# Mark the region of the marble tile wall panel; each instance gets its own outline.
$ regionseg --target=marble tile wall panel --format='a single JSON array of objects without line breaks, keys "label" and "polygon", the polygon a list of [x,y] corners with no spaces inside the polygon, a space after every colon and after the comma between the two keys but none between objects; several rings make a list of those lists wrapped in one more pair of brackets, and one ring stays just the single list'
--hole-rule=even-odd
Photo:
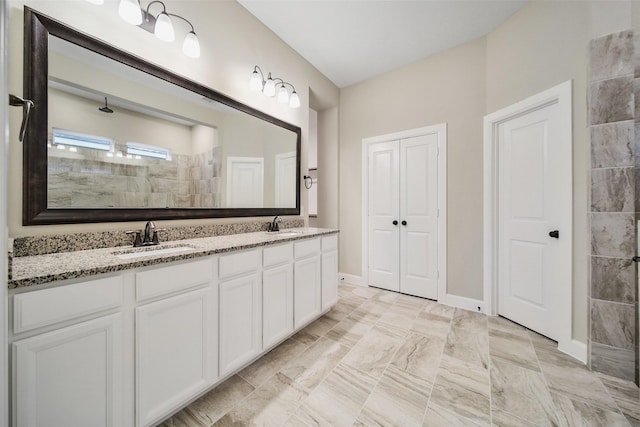
[{"label": "marble tile wall panel", "polygon": [[636,249],[636,232],[635,215],[631,213],[591,213],[591,251],[593,255],[597,255],[624,258],[631,258],[635,255]]},{"label": "marble tile wall panel", "polygon": [[633,76],[629,75],[627,76],[610,79],[591,83],[590,96],[591,101],[590,106],[590,121],[591,125],[616,122],[635,119],[634,118]]},{"label": "marble tile wall panel", "polygon": [[623,168],[609,168],[593,169],[591,173],[591,208],[592,212],[635,212],[635,181],[634,168],[630,167]]},{"label": "marble tile wall panel", "polygon": [[633,31],[629,30],[607,35],[591,41],[590,50],[590,59],[591,81],[597,81],[614,77],[630,74],[634,72],[633,60],[634,48],[634,42]]},{"label": "marble tile wall panel", "polygon": [[591,342],[591,366],[592,370],[616,377],[630,379],[635,377],[635,351],[632,349],[625,349],[606,345],[595,342]]},{"label": "marble tile wall panel", "polygon": [[590,310],[591,316],[591,337],[592,343],[598,343],[629,350],[635,351],[635,321],[634,304],[626,304],[616,303],[594,299],[592,297]]},{"label": "marble tile wall panel", "polygon": [[619,167],[634,166],[634,160],[633,154],[634,146],[634,125],[633,121],[618,122],[591,126],[590,132],[591,146],[591,168]]},{"label": "marble tile wall panel", "polygon": [[634,303],[636,298],[636,292],[634,284],[636,283],[636,267],[634,262],[630,259],[598,257],[592,255],[591,260],[591,297],[597,299],[630,304]]},{"label": "marble tile wall panel", "polygon": [[640,32],[635,32],[633,37],[634,47],[634,52],[632,58],[634,69],[634,77],[640,77]]}]

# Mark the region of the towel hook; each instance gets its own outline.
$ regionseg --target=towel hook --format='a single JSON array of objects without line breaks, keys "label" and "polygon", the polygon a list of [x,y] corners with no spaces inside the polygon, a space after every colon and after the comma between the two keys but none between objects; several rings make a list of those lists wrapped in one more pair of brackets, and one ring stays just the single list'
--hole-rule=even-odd
[{"label": "towel hook", "polygon": [[312,187],[313,183],[312,177],[308,175],[304,175],[303,180],[304,178],[304,184],[306,189],[310,189]]},{"label": "towel hook", "polygon": [[23,118],[19,134],[19,140],[21,143],[24,139],[26,129],[31,111],[34,106],[33,101],[16,96],[17,95],[9,94],[9,102],[10,106],[23,106]]}]

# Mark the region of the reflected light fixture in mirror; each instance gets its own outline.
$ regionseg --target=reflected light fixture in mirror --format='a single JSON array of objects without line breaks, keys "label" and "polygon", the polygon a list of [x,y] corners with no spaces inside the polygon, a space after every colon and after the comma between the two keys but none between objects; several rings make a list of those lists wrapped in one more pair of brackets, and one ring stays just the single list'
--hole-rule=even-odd
[{"label": "reflected light fixture in mirror", "polygon": [[[266,80],[264,79],[264,75],[260,67],[256,65],[250,79],[249,85],[251,91],[257,92],[262,91],[265,96],[272,97],[276,96],[276,81],[278,81],[277,100],[281,103],[288,103],[291,108],[300,108],[300,100],[294,86],[280,78],[272,78],[270,71]],[[293,90],[290,96],[285,85],[289,85]]]},{"label": "reflected light fixture in mirror", "polygon": [[[194,28],[190,21],[183,17],[166,11],[166,6],[162,1],[158,0],[151,1],[145,9],[141,8],[139,0],[120,0],[118,11],[119,15],[125,22],[136,25],[145,30],[154,34],[158,39],[168,42],[173,42],[175,39],[175,32],[171,16],[184,21],[190,27],[190,31],[185,36],[182,46],[182,50],[185,55],[192,58],[200,58],[200,44]],[[150,7],[155,4],[162,5],[162,11],[155,18],[150,12]],[[86,0],[94,4],[103,4],[105,0]]]}]

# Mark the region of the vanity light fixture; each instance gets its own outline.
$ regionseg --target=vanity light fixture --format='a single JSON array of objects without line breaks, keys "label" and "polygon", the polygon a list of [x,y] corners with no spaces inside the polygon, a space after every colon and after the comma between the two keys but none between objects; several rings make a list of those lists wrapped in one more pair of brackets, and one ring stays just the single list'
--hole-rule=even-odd
[{"label": "vanity light fixture", "polygon": [[[300,100],[295,88],[291,83],[287,82],[280,78],[273,78],[269,72],[266,80],[264,79],[264,75],[260,67],[256,65],[250,79],[249,85],[251,91],[262,91],[265,96],[272,97],[276,96],[277,91],[277,100],[281,103],[288,103],[291,108],[300,108]],[[292,91],[290,95],[285,85],[291,86]]]},{"label": "vanity light fixture", "polygon": [[[154,34],[158,39],[172,43],[175,39],[175,33],[173,23],[171,17],[177,18],[189,24],[190,30],[185,37],[182,46],[182,50],[185,55],[192,58],[199,58],[201,53],[199,41],[191,22],[182,16],[167,12],[165,4],[159,0],[150,1],[145,10],[141,7],[140,0],[120,0],[118,10],[119,16],[126,22],[140,27]],[[150,7],[155,4],[160,4],[162,7],[162,11],[154,17],[150,12]],[[88,2],[99,5],[104,3],[104,0],[87,0]]]}]

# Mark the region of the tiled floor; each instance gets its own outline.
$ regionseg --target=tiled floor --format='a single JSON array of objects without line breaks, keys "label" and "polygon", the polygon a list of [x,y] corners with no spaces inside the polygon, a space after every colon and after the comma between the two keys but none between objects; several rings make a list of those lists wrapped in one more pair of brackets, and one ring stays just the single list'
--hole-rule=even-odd
[{"label": "tiled floor", "polygon": [[557,350],[554,342],[507,320],[438,304],[432,301],[374,289],[341,284],[339,303],[327,314],[218,387],[165,422],[162,426],[234,426],[257,425],[280,426],[378,426],[640,426],[640,394],[635,384],[590,372],[585,366]]}]

